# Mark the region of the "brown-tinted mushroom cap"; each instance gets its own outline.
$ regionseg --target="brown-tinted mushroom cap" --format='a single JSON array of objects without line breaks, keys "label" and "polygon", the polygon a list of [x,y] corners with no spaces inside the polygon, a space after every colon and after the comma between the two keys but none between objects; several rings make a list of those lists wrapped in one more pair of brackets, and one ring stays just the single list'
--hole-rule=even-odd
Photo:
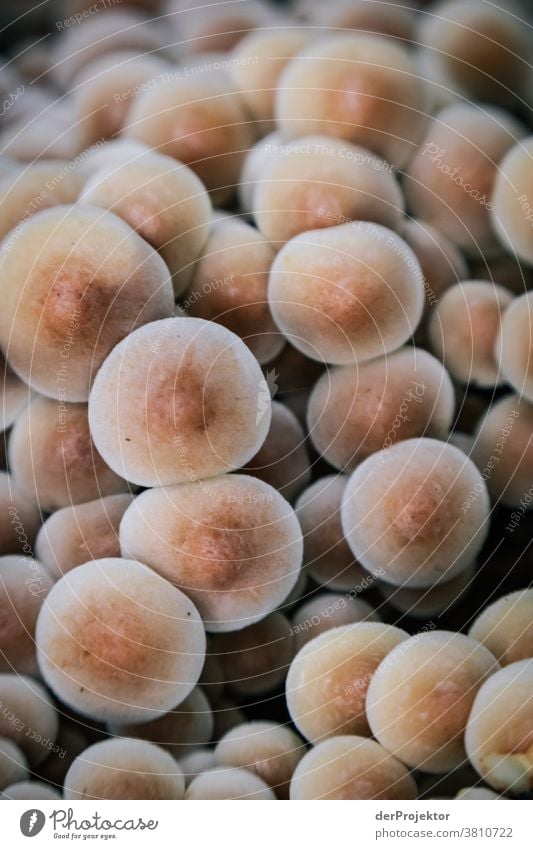
[{"label": "brown-tinted mushroom cap", "polygon": [[259,130],[264,134],[275,126],[274,115],[275,96],[280,75],[286,65],[311,39],[312,33],[302,28],[291,27],[284,29],[280,25],[271,29],[265,28],[258,29],[245,35],[234,48],[228,61],[228,71],[246,106],[256,122]]},{"label": "brown-tinted mushroom cap", "polygon": [[0,188],[2,203],[0,207],[0,238],[6,238],[9,243],[14,236],[10,232],[35,213],[62,204],[74,203],[82,186],[82,179],[69,161],[45,160],[28,165],[24,170],[13,169],[8,175],[1,176]]},{"label": "brown-tinted mushroom cap", "polygon": [[518,794],[533,790],[533,729],[531,719],[533,712],[533,659],[529,658],[508,665],[491,676],[477,693],[467,724],[465,736],[465,748],[471,763],[484,781],[496,790]]},{"label": "brown-tinted mushroom cap", "polygon": [[270,392],[256,360],[243,342],[234,334],[218,324],[188,317],[178,317],[148,325],[131,334],[115,348],[98,373],[91,392],[89,407],[91,433],[96,446],[110,467],[134,483],[145,486],[161,486],[206,478],[240,467],[252,457],[263,443],[269,428],[271,412]]},{"label": "brown-tinted mushroom cap", "polygon": [[286,685],[287,704],[291,718],[300,732],[314,744],[327,737],[345,734],[355,734],[371,736],[365,709],[366,694],[373,675],[379,664],[392,649],[408,637],[406,632],[398,628],[377,622],[360,622],[330,629],[309,641],[296,655],[289,670]]},{"label": "brown-tinted mushroom cap", "polygon": [[142,564],[117,558],[110,558],[90,562],[76,568],[58,581],[41,609],[36,630],[39,666],[44,679],[61,700],[84,716],[119,723],[151,720],[169,711],[190,693],[200,676],[205,654],[205,633],[198,613],[193,603],[182,593]]},{"label": "brown-tinted mushroom cap", "polygon": [[314,135],[303,137],[286,144],[280,155],[269,157],[259,173],[253,194],[252,205],[255,222],[261,232],[278,248],[301,232],[330,227],[350,221],[365,220],[381,224],[395,230],[401,227],[404,205],[402,193],[390,166],[365,148],[325,136]]},{"label": "brown-tinted mushroom cap", "polygon": [[338,367],[327,371],[318,381],[310,396],[307,416],[310,437],[318,452],[332,465],[339,469],[352,470],[363,460],[375,452],[408,438],[426,436],[444,439],[448,434],[454,417],[455,395],[450,376],[437,360],[421,348],[405,347],[387,356],[358,365]]},{"label": "brown-tinted mushroom cap", "polygon": [[418,141],[425,122],[429,101],[426,87],[405,49],[388,40],[363,33],[329,35],[317,40],[289,63],[280,77],[276,102],[276,115],[279,128],[287,139],[313,134],[325,134],[367,147],[400,168],[404,164]]},{"label": "brown-tinted mushroom cap", "polygon": [[42,509],[50,511],[97,498],[127,491],[128,485],[109,468],[94,447],[89,429],[88,408],[86,404],[59,403],[37,395],[16,421],[9,439],[9,460],[15,483],[24,494],[39,504]]},{"label": "brown-tinted mushroom cap", "polygon": [[483,387],[492,387],[502,383],[504,379],[495,354],[495,348],[504,314],[512,300],[512,293],[500,286],[484,281],[465,281],[451,287],[444,295],[432,315],[429,326],[429,337],[432,350],[442,361],[453,377],[462,383],[470,383]]},{"label": "brown-tinted mushroom cap", "polygon": [[257,622],[281,604],[296,583],[300,570],[302,555],[301,530],[293,510],[281,495],[262,481],[245,475],[228,475],[192,484],[149,490],[137,497],[125,514],[120,527],[120,537],[123,555],[141,560],[184,591],[197,605],[208,631],[235,631]]},{"label": "brown-tinted mushroom cap", "polygon": [[508,594],[494,601],[477,616],[469,630],[469,636],[483,643],[487,648],[498,660],[502,666],[528,658],[533,657],[533,589],[525,589]]},{"label": "brown-tinted mushroom cap", "polygon": [[109,352],[123,337],[142,324],[172,315],[174,308],[172,288],[168,270],[159,255],[123,221],[112,213],[89,206],[56,206],[33,215],[2,246],[0,281],[2,285],[3,308],[0,314],[0,341],[9,363],[16,372],[37,391],[63,401],[82,401],[87,399],[92,378]]},{"label": "brown-tinted mushroom cap", "polygon": [[107,557],[120,557],[119,526],[124,512],[131,503],[133,496],[129,492],[105,497],[81,504],[63,508],[53,513],[43,525],[37,537],[35,545],[36,555],[55,577],[59,577],[75,567],[89,561]]},{"label": "brown-tinted mushroom cap", "polygon": [[207,239],[211,212],[211,204],[204,186],[191,169],[173,159],[155,152],[149,152],[121,165],[115,163],[95,171],[84,186],[79,201],[110,210],[124,220],[160,254],[172,275],[175,295],[181,294],[190,282],[195,262]]},{"label": "brown-tinted mushroom cap", "polygon": [[186,792],[185,799],[190,800],[226,800],[230,799],[247,800],[276,800],[275,794],[262,779],[249,770],[233,767],[217,767],[204,771],[192,780]]},{"label": "brown-tinted mushroom cap", "polygon": [[409,162],[404,185],[407,202],[412,214],[433,226],[458,246],[472,253],[494,251],[495,243],[490,214],[492,192],[499,164],[507,152],[525,132],[523,127],[511,116],[499,109],[466,103],[456,103],[445,108],[434,116],[420,145]]},{"label": "brown-tinted mushroom cap", "polygon": [[71,83],[74,109],[79,124],[84,146],[87,147],[103,139],[110,139],[118,135],[124,126],[129,108],[138,93],[151,84],[152,80],[158,76],[171,71],[171,66],[156,54],[152,53],[142,54],[123,50],[118,52],[107,53],[86,64]]},{"label": "brown-tinted mushroom cap", "polygon": [[[532,473],[533,453],[533,405],[514,395],[509,395],[493,403],[479,423],[475,433],[471,457],[486,479],[488,488],[494,500],[512,508],[521,508],[522,514],[533,505]],[[520,516],[518,512],[511,517],[512,527]]]},{"label": "brown-tinted mushroom cap", "polygon": [[384,747],[409,766],[431,773],[443,773],[460,766],[465,758],[463,735],[475,695],[484,682],[497,670],[499,665],[493,655],[481,643],[462,634],[445,631],[421,632],[394,648],[378,667],[369,686],[366,702],[367,717],[373,734]]},{"label": "brown-tinted mushroom cap", "polygon": [[268,721],[256,721],[245,723],[231,730],[220,740],[215,749],[215,757],[218,765],[240,767],[250,770],[264,780],[274,791],[277,797],[283,799],[288,797],[289,783],[297,765],[305,753],[305,743],[291,728]]},{"label": "brown-tinted mushroom cap", "polygon": [[404,241],[395,233],[382,226],[363,221],[302,233],[287,243],[277,255],[271,270],[268,293],[271,310],[276,323],[292,344],[310,358],[340,365],[369,360],[391,352],[403,345],[416,330],[424,309],[424,289],[422,272],[415,255]]},{"label": "brown-tinted mushroom cap", "polygon": [[503,246],[516,257],[531,266],[533,262],[533,229],[531,225],[533,198],[533,180],[531,176],[531,159],[533,155],[533,137],[529,137],[511,148],[501,162],[496,176],[492,198],[492,224]]},{"label": "brown-tinted mushroom cap", "polygon": [[70,768],[65,779],[64,794],[65,799],[86,800],[102,799],[107,800],[156,800],[183,799],[185,788],[184,778],[178,763],[170,754],[154,744],[142,740],[112,739],[94,744],[79,755]]},{"label": "brown-tinted mushroom cap", "polygon": [[129,112],[125,136],[142,142],[164,154],[170,156],[191,167],[202,180],[215,202],[222,203],[230,200],[234,193],[245,153],[254,142],[254,132],[239,96],[226,86],[224,78],[217,71],[207,71],[198,75],[182,75],[168,80],[162,80],[154,87],[142,93],[133,104]]},{"label": "brown-tinted mushroom cap", "polygon": [[191,316],[218,322],[242,338],[261,364],[270,361],[280,352],[284,344],[284,337],[278,330],[271,316],[267,296],[269,273],[275,254],[274,249],[256,229],[237,219],[228,218],[217,223],[212,229],[209,237],[195,266],[191,284],[186,296],[183,306]]},{"label": "brown-tinted mushroom cap", "polygon": [[310,750],[296,768],[290,787],[290,800],[344,800],[367,799],[389,800],[416,799],[417,789],[414,779],[402,763],[376,742],[359,736],[338,736],[321,742]]},{"label": "brown-tinted mushroom cap", "polygon": [[28,674],[37,674],[37,665],[35,651],[35,625],[40,608],[54,581],[46,569],[41,563],[28,557],[13,555],[0,557],[0,671]]},{"label": "brown-tinted mushroom cap", "polygon": [[302,530],[304,541],[304,563],[309,574],[318,584],[339,590],[352,590],[359,587],[366,573],[357,563],[344,537],[341,522],[340,511],[342,499],[348,478],[342,475],[328,475],[314,482],[298,497],[295,507]]},{"label": "brown-tinted mushroom cap", "polygon": [[341,515],[345,536],[355,556],[364,567],[384,580],[397,586],[426,587],[451,579],[472,565],[487,536],[490,504],[486,485],[481,474],[469,458],[451,444],[423,438],[407,440],[369,457],[353,473],[345,490]]},{"label": "brown-tinted mushroom cap", "polygon": [[418,38],[443,85],[467,98],[510,105],[527,92],[528,50],[527,32],[528,26],[520,17],[520,8],[514,8],[512,3],[489,4],[478,0],[446,0],[433,6],[430,14],[421,15]]}]

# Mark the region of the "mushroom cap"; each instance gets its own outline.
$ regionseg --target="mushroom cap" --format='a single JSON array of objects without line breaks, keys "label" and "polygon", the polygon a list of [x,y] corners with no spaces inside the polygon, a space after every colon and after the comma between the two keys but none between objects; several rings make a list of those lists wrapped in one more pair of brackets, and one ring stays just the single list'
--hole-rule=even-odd
[{"label": "mushroom cap", "polygon": [[314,744],[328,737],[350,734],[371,736],[365,709],[365,701],[368,688],[376,669],[389,652],[408,637],[407,632],[393,626],[376,622],[360,622],[333,628],[313,638],[296,655],[290,667],[286,683],[287,705],[291,718],[302,735]]},{"label": "mushroom cap", "polygon": [[382,226],[364,220],[299,234],[286,244],[278,254],[272,266],[268,291],[269,302],[275,322],[291,343],[310,358],[337,365],[361,362],[390,353],[405,343],[413,334],[421,319],[424,307],[423,275],[416,256],[399,235]]},{"label": "mushroom cap", "polygon": [[41,609],[36,628],[39,667],[44,680],[63,702],[85,716],[104,721],[121,723],[152,720],[167,712],[187,697],[200,677],[205,655],[205,634],[199,614],[190,599],[143,564],[118,558],[108,558],[79,565],[58,581]]},{"label": "mushroom cap", "polygon": [[0,189],[2,196],[2,204],[0,208],[0,238],[11,240],[10,231],[15,230],[34,213],[57,205],[75,203],[83,181],[69,160],[42,160],[29,164],[23,169],[13,169],[1,176]]},{"label": "mushroom cap", "polygon": [[319,454],[337,469],[351,470],[370,455],[401,440],[422,436],[445,439],[450,431],[455,411],[455,393],[450,377],[439,361],[424,350],[410,346],[369,362],[330,369],[319,378],[310,396],[307,417],[310,437]]},{"label": "mushroom cap", "polygon": [[450,580],[472,565],[488,534],[490,504],[485,481],[475,465],[461,451],[450,444],[431,439],[421,438],[406,440],[368,458],[353,473],[345,490],[341,515],[344,533],[354,555],[367,570],[374,573],[379,569],[379,578],[394,585],[421,588]]},{"label": "mushroom cap", "polygon": [[89,177],[80,195],[80,202],[110,210],[128,224],[161,255],[172,276],[175,296],[181,294],[189,285],[196,261],[207,239],[212,208],[209,197],[201,181],[191,169],[171,158],[156,152],[148,152],[120,165],[114,162],[97,170]]},{"label": "mushroom cap", "polygon": [[389,40],[363,33],[355,32],[328,35],[315,41],[287,64],[279,80],[275,109],[278,127],[287,139],[313,134],[325,134],[368,147],[398,167],[404,165],[420,137],[430,104],[428,90],[405,49]]},{"label": "mushroom cap", "polygon": [[[468,719],[465,736],[465,748],[471,764],[487,784],[494,789],[518,793],[532,789],[531,768],[531,755],[533,744],[533,730],[531,719],[533,708],[533,658],[528,658],[508,665],[493,674],[478,691]],[[516,756],[519,767],[521,754],[529,765],[529,772],[525,772],[520,768],[511,771],[510,775],[500,775],[494,768],[500,758],[504,759],[507,755]]]},{"label": "mushroom cap", "polygon": [[479,0],[445,0],[432,7],[431,14],[421,16],[418,31],[418,39],[442,82],[447,88],[470,100],[510,104],[524,94],[527,83],[527,63],[528,47],[525,22],[520,18],[520,8],[513,8],[513,3],[488,4]]},{"label": "mushroom cap", "polygon": [[351,221],[366,220],[397,230],[401,228],[404,210],[403,196],[391,166],[367,149],[323,135],[303,136],[284,145],[278,156],[268,156],[256,180],[252,201],[252,208],[255,222],[262,234],[278,248],[300,233],[333,226]]},{"label": "mushroom cap", "polygon": [[279,332],[271,316],[267,296],[269,273],[275,254],[274,249],[256,229],[239,219],[229,218],[217,222],[212,228],[210,235],[195,266],[191,284],[183,305],[191,316],[217,322],[226,327],[242,339],[261,363],[268,362],[279,354],[284,344],[284,337]]},{"label": "mushroom cap", "polygon": [[531,266],[533,262],[533,239],[531,223],[531,200],[533,196],[533,181],[531,175],[531,158],[533,154],[533,137],[528,137],[514,145],[500,162],[494,185],[492,200],[492,224],[503,246],[515,257]]},{"label": "mushroom cap", "polygon": [[289,783],[297,765],[305,753],[305,743],[297,734],[288,727],[269,721],[254,721],[244,723],[227,732],[218,743],[215,749],[215,757],[218,765],[240,767],[250,770],[264,780],[274,791],[279,799],[288,798]]},{"label": "mushroom cap", "polygon": [[164,154],[172,157],[189,166],[200,178],[216,203],[223,203],[231,199],[235,191],[244,156],[255,140],[253,126],[238,94],[229,88],[223,76],[217,70],[207,70],[199,74],[186,75],[182,73],[169,79],[160,79],[155,86],[141,93],[132,105],[124,132],[125,137],[142,142]]},{"label": "mushroom cap", "polygon": [[502,322],[513,299],[512,293],[503,287],[486,281],[464,281],[448,289],[433,312],[429,325],[429,337],[432,350],[442,361],[453,377],[460,382],[485,387],[492,387],[503,383],[504,377],[495,355],[495,347]]},{"label": "mushroom cap", "polygon": [[417,797],[416,783],[404,765],[375,741],[363,737],[350,735],[334,737],[320,742],[309,751],[297,766],[292,779],[290,789],[290,800],[315,800],[379,799],[390,800],[413,799]]},{"label": "mushroom cap", "polygon": [[528,658],[533,657],[533,589],[524,589],[505,595],[488,605],[475,619],[469,630],[469,636],[483,643],[503,666]]},{"label": "mushroom cap", "polygon": [[533,458],[533,405],[515,395],[508,395],[493,403],[479,422],[476,429],[471,455],[473,460],[486,478],[489,491],[496,502],[512,508],[519,508],[524,511],[531,507],[532,480],[531,469]]},{"label": "mushroom cap", "polygon": [[54,577],[58,578],[73,568],[89,561],[110,557],[120,557],[119,525],[123,515],[133,498],[132,493],[124,493],[105,497],[81,504],[62,508],[54,512],[43,524],[37,536],[35,547],[36,556],[47,568]]},{"label": "mushroom cap", "polygon": [[59,800],[62,798],[60,793],[55,790],[52,786],[43,782],[30,780],[28,781],[17,781],[4,788],[1,797],[5,799],[16,800]]},{"label": "mushroom cap", "polygon": [[229,799],[248,800],[276,800],[275,794],[265,782],[251,771],[240,768],[219,766],[204,771],[193,779],[189,785],[185,795],[186,800],[225,800]]},{"label": "mushroom cap", "polygon": [[474,255],[493,252],[495,247],[494,233],[491,222],[491,198],[499,164],[505,155],[525,133],[524,127],[510,115],[495,107],[462,102],[451,104],[436,114],[429,124],[424,138],[408,164],[403,185],[407,203],[413,215],[434,227],[457,246]]},{"label": "mushroom cap", "polygon": [[89,404],[89,418],[92,437],[98,450],[112,469],[134,483],[144,486],[163,486],[206,478],[240,467],[250,459],[264,442],[270,424],[271,410],[270,392],[256,360],[243,342],[229,330],[215,323],[188,317],[177,317],[146,325],[131,334],[115,347],[99,371],[92,387]]},{"label": "mushroom cap", "polygon": [[302,530],[304,541],[304,564],[308,573],[316,583],[337,590],[350,590],[361,589],[362,580],[368,581],[369,576],[355,560],[343,532],[340,513],[343,495],[349,478],[344,475],[325,475],[315,481],[301,493],[296,503],[295,508]]},{"label": "mushroom cap", "polygon": [[71,84],[73,107],[79,124],[84,146],[88,147],[96,142],[118,136],[123,127],[132,101],[153,79],[171,69],[171,65],[160,56],[154,53],[141,54],[137,51],[120,50],[116,52],[108,52],[87,63],[75,76]]},{"label": "mushroom cap", "polygon": [[95,448],[90,435],[87,404],[77,403],[58,403],[50,398],[36,396],[18,418],[11,432],[8,447],[9,460],[16,486],[29,498],[39,504],[43,510],[51,511],[105,496],[127,491],[129,485],[107,465]]},{"label": "mushroom cap", "polygon": [[91,746],[78,756],[71,766],[65,778],[64,799],[89,800],[97,799],[112,800],[124,799],[128,800],[139,799],[154,800],[183,799],[185,790],[184,776],[177,762],[170,754],[154,744],[141,740],[115,738],[102,741]]},{"label": "mushroom cap", "polygon": [[476,640],[459,633],[438,630],[419,633],[395,647],[384,659],[375,672],[369,687],[366,700],[367,717],[374,737],[388,750],[408,766],[432,773],[444,773],[462,765],[465,756],[463,738],[467,721],[476,693],[485,681],[500,667],[491,653]]},{"label": "mushroom cap", "polygon": [[107,9],[105,15],[94,14],[85,17],[80,26],[78,21],[76,26],[66,25],[62,37],[54,41],[53,60],[53,76],[64,89],[68,88],[74,76],[97,57],[120,50],[154,53],[162,47],[163,32],[159,27],[140,13],[129,8]]},{"label": "mushroom cap", "polygon": [[112,213],[87,205],[60,205],[33,215],[5,240],[0,251],[3,306],[0,316],[0,341],[10,366],[27,383],[38,392],[61,401],[87,401],[91,380],[107,355],[120,340],[140,325],[172,315],[174,310],[172,286],[167,267],[159,255],[124,222]]},{"label": "mushroom cap", "polygon": [[230,631],[239,630],[260,620],[282,603],[296,583],[300,571],[303,544],[300,527],[292,508],[276,490],[259,480],[245,475],[228,475],[196,483],[149,490],[139,495],[125,513],[120,526],[120,537],[123,555],[141,560],[184,591],[199,608],[207,631]]},{"label": "mushroom cap", "polygon": [[277,26],[273,28],[261,28],[253,30],[243,36],[234,47],[228,60],[228,72],[246,106],[263,134],[275,127],[274,114],[275,98],[280,75],[286,65],[311,39],[311,34],[303,28]]}]

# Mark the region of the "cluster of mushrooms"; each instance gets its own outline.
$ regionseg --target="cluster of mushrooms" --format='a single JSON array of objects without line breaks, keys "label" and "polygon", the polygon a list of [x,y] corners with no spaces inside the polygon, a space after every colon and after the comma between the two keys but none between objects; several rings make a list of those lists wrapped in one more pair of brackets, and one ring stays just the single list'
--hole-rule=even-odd
[{"label": "cluster of mushrooms", "polygon": [[533,140],[532,27],[527,4],[481,0],[333,0],[270,4],[264,0],[121,0],[67,0],[25,5],[8,1],[0,79],[0,307],[2,470],[0,474],[0,794],[3,799],[527,799],[533,788]]}]

